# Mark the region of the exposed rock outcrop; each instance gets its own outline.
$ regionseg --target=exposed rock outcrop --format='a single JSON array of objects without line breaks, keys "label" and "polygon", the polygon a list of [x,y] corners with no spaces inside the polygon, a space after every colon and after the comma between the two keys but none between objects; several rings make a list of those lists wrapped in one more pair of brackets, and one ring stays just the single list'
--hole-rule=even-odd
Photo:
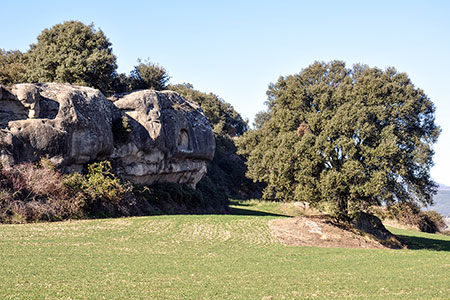
[{"label": "exposed rock outcrop", "polygon": [[390,240],[395,237],[386,229],[381,220],[377,217],[373,215],[363,212],[359,212],[353,216],[351,223],[355,228],[373,236],[378,239],[382,241]]},{"label": "exposed rock outcrop", "polygon": [[291,218],[276,219],[269,222],[269,226],[274,234],[283,244],[291,246],[329,247],[348,248],[376,248],[381,249],[386,248],[397,249],[407,247],[406,243],[398,238],[387,230],[378,218],[364,213],[357,214],[352,223],[344,224],[336,224],[333,219],[327,216],[302,216]]},{"label": "exposed rock outcrop", "polygon": [[215,147],[214,135],[208,122],[199,106],[184,99],[174,92],[168,91],[159,92],[152,90],[144,90],[122,95],[118,95],[108,100],[98,90],[66,84],[48,83],[44,84],[17,84],[10,88],[0,87],[0,161],[5,167],[26,161],[37,161],[46,156],[65,172],[80,171],[85,163],[103,160],[111,160],[118,174],[136,183],[149,184],[160,182],[186,183],[195,186],[206,172],[206,163],[213,158]]}]

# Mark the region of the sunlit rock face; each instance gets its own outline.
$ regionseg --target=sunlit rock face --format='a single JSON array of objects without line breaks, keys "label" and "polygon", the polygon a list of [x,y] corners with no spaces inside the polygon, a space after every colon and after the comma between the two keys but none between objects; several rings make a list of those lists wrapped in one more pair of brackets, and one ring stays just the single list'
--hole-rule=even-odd
[{"label": "sunlit rock face", "polygon": [[[114,105],[127,115],[126,121],[130,134],[128,139],[116,138],[115,150],[111,157],[119,160],[124,176],[135,182],[147,184],[154,182],[173,182],[186,183],[194,185],[199,181],[206,172],[206,162],[212,159],[214,155],[215,145],[214,135],[208,121],[198,105],[184,99],[175,92],[167,91],[159,92],[152,90],[142,90],[113,98]],[[122,116],[122,124],[124,120]]]},{"label": "sunlit rock face", "polygon": [[65,84],[49,83],[45,84],[18,84],[11,87],[0,87],[0,161],[5,168],[26,161],[37,161],[45,156],[65,172],[81,171],[85,164],[97,161],[110,160],[119,175],[136,183],[149,184],[160,182],[186,183],[195,186],[206,172],[206,163],[213,158],[215,149],[214,136],[209,123],[198,105],[184,99],[174,92],[166,91],[143,90],[115,96],[108,100],[96,89]]}]

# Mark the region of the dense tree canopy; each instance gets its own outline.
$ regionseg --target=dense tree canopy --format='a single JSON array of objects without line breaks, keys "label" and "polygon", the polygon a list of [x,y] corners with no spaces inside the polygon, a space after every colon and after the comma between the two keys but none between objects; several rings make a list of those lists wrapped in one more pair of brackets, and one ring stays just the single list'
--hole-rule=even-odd
[{"label": "dense tree canopy", "polygon": [[257,129],[248,131],[238,142],[239,151],[248,158],[248,176],[255,180],[268,183],[263,196],[271,199],[305,201],[317,206],[327,207],[338,217],[345,218],[372,205],[391,204],[398,202],[411,202],[431,204],[436,184],[431,180],[429,172],[433,155],[432,144],[436,142],[440,131],[434,122],[434,105],[422,90],[415,87],[405,73],[400,73],[392,68],[384,70],[356,64],[352,69],[346,68],[343,62],[335,61],[328,63],[315,63],[297,74],[280,78],[276,84],[271,84],[268,91],[268,111],[259,118]]},{"label": "dense tree canopy", "polygon": [[5,51],[0,48],[0,84],[11,84],[16,83],[23,82],[25,79],[24,75],[27,69],[24,55],[19,51]]},{"label": "dense tree canopy", "polygon": [[138,59],[138,65],[134,66],[134,68],[129,75],[122,73],[116,75],[112,83],[111,91],[115,93],[131,92],[131,91],[143,89],[149,89],[162,90],[167,89],[167,85],[170,77],[165,68],[158,64],[147,61],[145,63]]},{"label": "dense tree canopy", "polygon": [[232,106],[218,97],[217,95],[210,93],[208,94],[195,90],[191,84],[179,84],[175,85],[169,85],[169,89],[177,92],[182,96],[198,103],[199,104],[213,127],[214,131],[219,134],[227,134],[230,136],[238,136],[243,134],[248,128],[247,122],[242,118],[240,114],[236,112]]},{"label": "dense tree canopy", "polygon": [[68,21],[45,30],[38,36],[36,44],[32,44],[27,52],[23,53],[19,51],[5,51],[0,49],[0,83],[7,84],[26,82],[64,82],[97,88],[106,94],[128,92],[139,89],[150,89],[161,90],[166,89],[170,77],[164,67],[149,61],[142,62],[140,58],[129,75],[117,73],[116,57],[112,52],[111,44],[102,31],[95,29],[93,23],[89,26],[77,21]]},{"label": "dense tree canopy", "polygon": [[130,74],[131,82],[133,90],[138,89],[150,89],[161,90],[166,89],[170,77],[164,67],[154,63],[148,61],[144,63],[139,58],[138,65],[134,67]]},{"label": "dense tree canopy", "polygon": [[94,87],[99,89],[105,93],[109,90],[117,68],[115,55],[112,52],[111,44],[104,34],[101,30],[96,30],[92,24],[88,26],[78,21],[68,21],[45,30],[38,36],[36,44],[32,44],[27,54],[28,63],[26,76],[29,82],[65,82]]}]

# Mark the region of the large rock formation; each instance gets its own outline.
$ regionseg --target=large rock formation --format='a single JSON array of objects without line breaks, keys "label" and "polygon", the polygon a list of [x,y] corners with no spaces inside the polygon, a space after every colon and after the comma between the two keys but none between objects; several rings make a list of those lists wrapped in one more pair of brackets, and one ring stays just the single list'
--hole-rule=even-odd
[{"label": "large rock formation", "polygon": [[206,163],[213,158],[215,147],[214,137],[210,126],[199,106],[184,99],[174,92],[168,91],[159,92],[152,90],[144,90],[116,96],[108,101],[98,90],[66,84],[46,83],[48,84],[18,84],[8,88],[0,87],[0,161],[3,166],[9,166],[26,161],[37,161],[46,156],[65,172],[81,171],[86,163],[104,160],[110,160],[119,175],[136,183],[151,184],[158,182],[168,182],[185,183],[195,186],[206,172]]}]

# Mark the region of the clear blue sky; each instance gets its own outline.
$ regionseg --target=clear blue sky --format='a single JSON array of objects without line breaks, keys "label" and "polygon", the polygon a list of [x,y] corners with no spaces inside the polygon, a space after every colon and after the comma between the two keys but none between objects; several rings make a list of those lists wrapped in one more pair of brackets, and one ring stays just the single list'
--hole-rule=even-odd
[{"label": "clear blue sky", "polygon": [[337,59],[345,61],[350,66],[355,63],[362,63],[383,68],[391,65],[408,74],[417,87],[421,87],[437,106],[437,123],[443,128],[440,140],[435,146],[435,166],[432,170],[433,179],[450,186],[450,93],[450,1],[226,1],[92,1],[0,1],[2,33],[0,39],[0,48],[26,51],[43,29],[68,20],[79,20],[87,24],[92,23],[103,30],[112,43],[114,52],[118,59],[119,71],[128,73],[136,63],[136,58],[149,58],[165,67],[171,76],[171,83],[189,82],[202,91],[215,93],[231,104],[246,118],[253,119],[255,113],[263,109],[268,84],[277,80],[279,76],[297,73],[315,60],[326,61]]}]

